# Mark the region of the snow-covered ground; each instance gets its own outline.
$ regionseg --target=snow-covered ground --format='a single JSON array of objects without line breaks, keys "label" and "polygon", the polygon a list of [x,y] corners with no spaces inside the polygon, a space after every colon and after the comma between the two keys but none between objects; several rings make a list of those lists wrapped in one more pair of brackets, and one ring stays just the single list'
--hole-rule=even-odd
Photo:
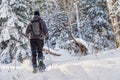
[{"label": "snow-covered ground", "polygon": [[[0,80],[120,80],[120,49],[115,49],[113,50],[107,51],[90,55],[85,56],[77,59],[75,58],[65,57],[68,55],[65,55],[65,54],[60,57],[54,57],[49,55],[45,56],[48,58],[45,61],[47,68],[45,72],[39,73],[32,73],[32,69],[30,64],[30,60],[25,60],[25,62],[21,65],[20,65],[15,68],[15,65],[13,64],[4,65],[6,64],[0,64]],[[52,61],[52,65],[51,63]],[[67,59],[64,59],[65,58]]]}]

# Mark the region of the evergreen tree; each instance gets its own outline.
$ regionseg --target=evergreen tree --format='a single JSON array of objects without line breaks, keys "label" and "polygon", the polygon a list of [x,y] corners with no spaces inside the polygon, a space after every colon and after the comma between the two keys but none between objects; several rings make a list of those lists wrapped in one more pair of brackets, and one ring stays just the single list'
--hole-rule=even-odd
[{"label": "evergreen tree", "polygon": [[11,61],[15,58],[19,58],[15,56],[19,55],[17,56],[21,55],[25,55],[29,52],[27,52],[28,47],[26,41],[27,41],[25,36],[24,33],[26,24],[29,18],[30,8],[30,6],[28,2],[24,0],[2,0],[0,13],[1,14],[0,17],[1,26],[0,27],[0,34],[1,32],[0,37],[1,35],[0,40],[0,53],[1,51],[0,56],[1,62],[6,63],[13,62]]},{"label": "evergreen tree", "polygon": [[115,47],[114,42],[114,36],[111,26],[108,13],[106,2],[106,0],[83,0],[85,1],[80,1],[83,3],[79,4],[80,8],[79,10],[80,14],[81,15],[80,20],[82,24],[81,25],[80,32],[82,36],[83,39],[89,42],[91,42],[95,45],[93,47],[97,48],[99,50],[103,50],[105,48],[113,48]]},{"label": "evergreen tree", "polygon": [[[104,48],[110,49],[115,47],[113,30],[112,31],[107,8],[106,4],[106,0],[70,0],[72,1],[73,1],[73,5],[66,4],[70,6],[69,7],[65,5],[69,0],[1,0],[0,3],[0,52],[0,60],[1,62],[10,63],[14,59],[21,61],[26,57],[29,56],[30,52],[29,43],[24,33],[25,33],[26,26],[32,17],[32,14],[34,10],[39,10],[42,18],[46,23],[49,30],[49,40],[49,44],[51,48],[56,48],[56,47],[60,49],[64,48],[65,49],[70,49],[70,50],[75,52],[79,52],[78,49],[75,44],[71,43],[72,44],[66,43],[73,39],[69,36],[70,26],[71,24],[71,31],[75,38],[83,39],[85,41],[89,44],[89,42],[95,51],[96,49],[100,51],[106,49]],[[66,14],[66,8],[69,8],[68,12]],[[72,16],[70,23],[70,24],[68,24],[71,16]],[[72,12],[72,13],[73,14],[69,15],[68,14]],[[72,7],[72,11],[69,11],[71,10]]]}]

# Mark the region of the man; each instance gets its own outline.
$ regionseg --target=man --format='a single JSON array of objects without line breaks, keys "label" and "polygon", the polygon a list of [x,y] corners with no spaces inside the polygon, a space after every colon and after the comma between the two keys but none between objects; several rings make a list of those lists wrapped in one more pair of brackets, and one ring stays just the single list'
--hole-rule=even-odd
[{"label": "man", "polygon": [[43,66],[45,69],[45,66],[43,62],[43,56],[42,49],[44,45],[44,39],[48,39],[48,30],[45,23],[41,18],[39,12],[40,11],[34,11],[34,16],[32,20],[30,22],[27,27],[26,32],[27,37],[31,38],[30,39],[30,43],[32,55],[32,62],[33,68],[33,72],[36,72],[37,70],[37,58],[38,60],[39,66]]}]

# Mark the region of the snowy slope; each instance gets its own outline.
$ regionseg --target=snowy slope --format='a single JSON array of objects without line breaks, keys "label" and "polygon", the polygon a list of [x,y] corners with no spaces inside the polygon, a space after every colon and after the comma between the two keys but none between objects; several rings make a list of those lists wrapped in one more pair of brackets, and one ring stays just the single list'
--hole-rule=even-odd
[{"label": "snowy slope", "polygon": [[[45,72],[41,73],[35,73],[37,74],[32,73],[32,70],[30,66],[30,63],[27,59],[21,66],[17,66],[15,70],[15,66],[11,64],[7,65],[5,65],[1,64],[0,69],[0,80],[120,80],[119,73],[120,75],[120,50],[118,49],[116,50],[112,50],[100,53],[94,54],[95,55],[90,55],[83,57],[78,60],[79,59],[75,59],[67,61],[63,61],[62,58],[57,61],[57,62],[53,60],[52,66],[51,64],[47,65],[47,68]],[[46,64],[48,64],[47,61]],[[53,58],[52,56],[51,58]]]}]

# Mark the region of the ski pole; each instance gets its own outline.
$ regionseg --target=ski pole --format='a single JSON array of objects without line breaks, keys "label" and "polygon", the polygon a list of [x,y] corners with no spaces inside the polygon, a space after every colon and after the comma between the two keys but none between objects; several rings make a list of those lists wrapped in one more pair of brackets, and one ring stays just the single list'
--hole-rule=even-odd
[{"label": "ski pole", "polygon": [[[51,64],[51,70],[52,68],[52,59],[49,53],[49,59],[51,63],[50,66]],[[48,40],[46,40],[46,41],[48,48],[48,53],[50,50]]]}]

